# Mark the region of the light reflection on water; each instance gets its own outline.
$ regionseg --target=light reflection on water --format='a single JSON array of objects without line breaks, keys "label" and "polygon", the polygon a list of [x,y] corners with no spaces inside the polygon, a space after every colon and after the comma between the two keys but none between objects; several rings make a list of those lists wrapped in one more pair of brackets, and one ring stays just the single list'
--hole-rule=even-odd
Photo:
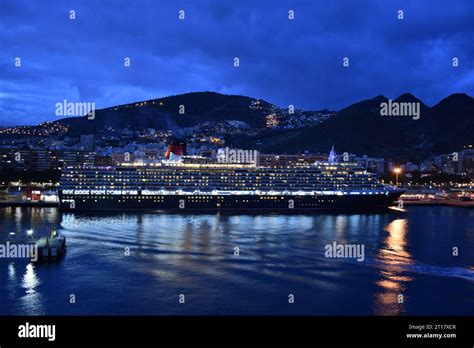
[{"label": "light reflection on water", "polygon": [[38,315],[45,314],[44,309],[42,303],[42,296],[37,290],[40,284],[40,281],[36,273],[34,264],[29,263],[26,267],[25,273],[23,275],[21,285],[24,290],[24,296],[21,297],[21,307],[25,309],[27,315]]},{"label": "light reflection on water", "polygon": [[[0,239],[4,239],[9,231],[15,231],[19,237],[24,237],[27,229],[33,229],[36,236],[47,235],[53,226],[67,237],[68,251],[65,259],[58,264],[34,266],[23,260],[0,260],[0,298],[9,299],[0,303],[0,314],[133,314],[252,314],[275,315],[286,314],[325,315],[376,314],[389,315],[412,314],[431,314],[434,308],[442,314],[474,314],[474,289],[473,254],[465,253],[455,259],[445,251],[454,241],[468,250],[474,247],[472,214],[469,210],[441,207],[408,208],[408,213],[295,215],[163,214],[141,213],[97,214],[60,214],[54,208],[38,209],[12,208],[0,209]],[[324,258],[324,246],[333,242],[365,244],[365,261]],[[187,294],[187,306],[177,305],[176,296],[182,292]],[[295,294],[296,302],[290,306],[287,302],[288,293]],[[77,303],[71,306],[68,301],[71,293],[77,294]],[[234,256],[234,247],[239,247],[240,255]],[[440,293],[457,295],[442,297]]]},{"label": "light reflection on water", "polygon": [[379,251],[379,257],[385,266],[380,272],[380,280],[376,283],[380,288],[381,292],[376,295],[375,314],[382,315],[398,315],[404,312],[404,308],[406,283],[414,279],[410,276],[404,275],[404,268],[399,267],[400,263],[406,265],[413,262],[411,255],[406,249],[407,241],[408,223],[408,219],[395,219],[387,225],[385,229],[387,235],[384,241],[384,245]]}]

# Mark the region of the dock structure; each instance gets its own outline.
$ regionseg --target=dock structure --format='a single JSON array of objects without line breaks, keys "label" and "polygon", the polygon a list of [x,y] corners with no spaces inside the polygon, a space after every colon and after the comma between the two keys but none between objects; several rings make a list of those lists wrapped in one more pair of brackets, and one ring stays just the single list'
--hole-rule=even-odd
[{"label": "dock structure", "polygon": [[430,199],[408,200],[404,200],[402,196],[401,198],[403,201],[404,206],[428,206],[432,205],[433,206],[437,205],[440,206],[447,206],[467,208],[474,208],[474,201],[465,201],[458,199]]},{"label": "dock structure", "polygon": [[50,208],[55,208],[59,207],[59,203],[57,202],[53,202],[31,201],[22,201],[4,200],[0,200],[0,207],[29,207]]},{"label": "dock structure", "polygon": [[66,237],[59,235],[54,228],[49,236],[41,237],[35,244],[37,248],[38,252],[38,257],[37,261],[40,262],[56,261],[62,258],[66,251]]}]

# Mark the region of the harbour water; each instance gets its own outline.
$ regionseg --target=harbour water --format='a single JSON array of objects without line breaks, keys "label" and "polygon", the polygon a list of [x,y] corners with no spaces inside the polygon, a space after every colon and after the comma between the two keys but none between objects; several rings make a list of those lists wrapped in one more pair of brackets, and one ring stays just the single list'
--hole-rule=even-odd
[{"label": "harbour water", "polygon": [[[474,315],[474,209],[429,206],[425,207],[409,207],[406,212],[390,212],[378,214],[251,215],[214,214],[123,213],[109,214],[61,213],[55,208],[0,208],[0,240],[28,238],[26,230],[33,230],[36,238],[49,234],[53,226],[67,238],[68,252],[60,263],[34,265],[24,259],[0,259],[0,315]],[[335,242],[341,244],[364,245],[364,260],[360,262],[353,258],[327,258],[324,247]]]}]

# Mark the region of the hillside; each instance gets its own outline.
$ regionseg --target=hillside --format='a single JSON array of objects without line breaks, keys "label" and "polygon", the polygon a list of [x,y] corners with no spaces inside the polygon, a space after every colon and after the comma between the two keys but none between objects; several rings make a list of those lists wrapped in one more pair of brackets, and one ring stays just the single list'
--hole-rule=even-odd
[{"label": "hillside", "polygon": [[[412,159],[426,158],[434,154],[446,153],[459,150],[465,145],[474,143],[474,99],[464,94],[453,94],[431,108],[420,102],[420,117],[417,121],[410,117],[380,116],[380,104],[387,101],[387,97],[381,96],[359,102],[339,111],[335,117],[320,125],[277,136],[270,136],[266,139],[262,139],[260,149],[264,151],[281,152],[326,151],[334,144],[338,152],[348,152],[389,158]],[[405,94],[394,100],[402,102],[408,102],[419,101],[415,97],[409,94]]]},{"label": "hillside", "polygon": [[[180,128],[192,126],[198,123],[209,121],[240,120],[245,122],[254,127],[261,128],[265,126],[265,116],[272,105],[264,102],[261,109],[252,109],[248,106],[257,99],[241,96],[225,95],[212,92],[196,92],[122,105],[104,109],[96,110],[95,119],[90,121],[85,117],[66,118],[58,121],[70,126],[71,135],[87,133],[95,133],[102,129],[110,127],[117,129],[129,128],[133,130],[142,128],[169,129],[178,132]],[[180,105],[184,106],[184,114],[179,113]]]},{"label": "hillside", "polygon": [[[326,152],[334,144],[338,152],[347,152],[405,160],[427,158],[433,155],[456,151],[468,144],[474,143],[474,99],[466,94],[454,94],[447,97],[431,108],[411,94],[404,94],[394,100],[398,102],[420,102],[420,119],[404,116],[380,116],[381,103],[389,101],[384,95],[358,102],[343,109],[319,123],[293,129],[266,129],[266,117],[272,113],[284,118],[287,111],[267,102],[244,96],[227,95],[211,92],[196,92],[122,105],[96,111],[95,120],[89,120],[85,117],[68,118],[58,121],[70,126],[68,135],[73,136],[88,133],[100,133],[107,129],[112,128],[119,131],[125,128],[135,129],[152,128],[166,130],[172,130],[175,135],[182,135],[183,128],[205,123],[232,120],[244,121],[253,129],[250,136],[242,133],[226,136],[226,145],[247,148],[255,148],[268,153]],[[294,116],[298,118],[330,111],[310,111],[298,110]],[[180,105],[185,105],[185,114],[179,114]]]}]

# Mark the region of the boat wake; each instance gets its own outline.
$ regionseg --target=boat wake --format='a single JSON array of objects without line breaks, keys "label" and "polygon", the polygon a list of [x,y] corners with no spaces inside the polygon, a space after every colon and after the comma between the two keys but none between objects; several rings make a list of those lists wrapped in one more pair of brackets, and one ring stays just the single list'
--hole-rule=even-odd
[{"label": "boat wake", "polygon": [[443,277],[459,278],[474,282],[474,267],[444,266],[433,265],[415,262],[412,260],[407,260],[402,257],[394,257],[388,261],[376,258],[372,259],[367,259],[363,262],[354,261],[355,263],[372,267],[391,273],[411,273],[429,275]]}]

